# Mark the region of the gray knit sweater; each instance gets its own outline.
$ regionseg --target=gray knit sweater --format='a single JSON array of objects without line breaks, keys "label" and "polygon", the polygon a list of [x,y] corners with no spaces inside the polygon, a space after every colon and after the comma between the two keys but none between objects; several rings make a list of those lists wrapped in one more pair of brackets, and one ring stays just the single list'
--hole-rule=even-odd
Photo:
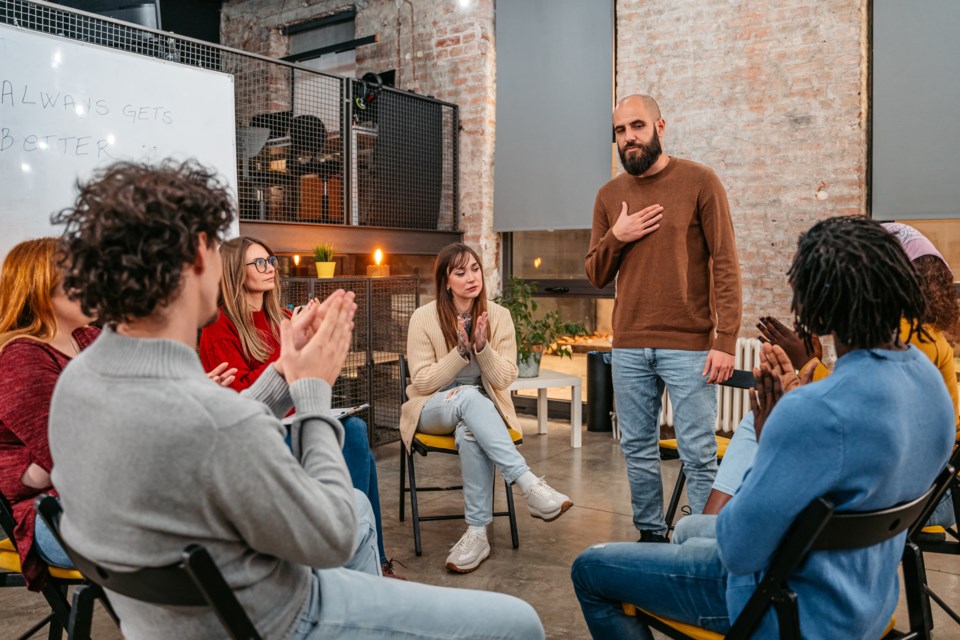
[{"label": "gray knit sweater", "polygon": [[[208,380],[194,351],[176,341],[129,338],[106,329],[97,341],[69,364],[57,384],[51,405],[49,441],[54,460],[53,481],[61,496],[65,513],[62,525],[64,539],[80,553],[103,565],[117,570],[162,566],[176,562],[185,546],[197,542],[207,547],[263,637],[283,637],[295,622],[309,595],[309,567],[325,568],[343,565],[353,551],[356,518],[350,477],[341,452],[343,428],[330,414],[331,387],[320,379],[303,379],[289,386],[271,367],[241,396]],[[211,638],[226,635],[209,609],[154,607],[110,593],[126,638]],[[280,419],[296,403],[298,420],[293,427],[294,453],[285,446]]]}]

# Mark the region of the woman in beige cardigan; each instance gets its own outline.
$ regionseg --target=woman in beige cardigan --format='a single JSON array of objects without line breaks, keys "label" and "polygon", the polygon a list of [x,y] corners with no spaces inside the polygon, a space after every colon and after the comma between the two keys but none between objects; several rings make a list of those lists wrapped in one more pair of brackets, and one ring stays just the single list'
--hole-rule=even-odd
[{"label": "woman in beige cardigan", "polygon": [[409,400],[402,406],[401,431],[404,445],[409,447],[415,432],[434,435],[454,434],[461,460],[467,529],[448,557],[445,565],[451,572],[466,573],[474,570],[491,554],[485,527],[492,522],[494,466],[508,482],[520,485],[530,514],[546,521],[555,520],[573,505],[569,497],[556,491],[534,475],[512,442],[506,426],[520,430],[508,389],[517,376],[515,331],[511,316],[506,309],[486,300],[482,268],[477,254],[465,244],[456,243],[447,246],[438,253],[435,268],[437,300],[417,309],[411,317],[407,351],[412,381],[407,390]]}]

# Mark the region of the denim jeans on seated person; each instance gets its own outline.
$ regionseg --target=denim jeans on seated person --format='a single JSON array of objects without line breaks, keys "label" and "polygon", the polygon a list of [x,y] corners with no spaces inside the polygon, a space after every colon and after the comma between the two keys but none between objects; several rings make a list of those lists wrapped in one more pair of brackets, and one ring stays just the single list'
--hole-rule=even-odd
[{"label": "denim jeans on seated person", "polygon": [[[378,549],[381,564],[387,562],[383,541],[382,522],[376,462],[370,447],[366,421],[351,415],[341,420],[344,430],[344,440],[342,452],[349,472],[351,476],[352,485],[368,498],[375,517]],[[290,446],[290,434],[288,430],[285,440],[288,447]]]},{"label": "denim jeans on seated person", "polygon": [[545,636],[539,618],[531,606],[515,597],[489,592],[439,587],[381,578],[373,512],[368,500],[361,492],[355,490],[358,524],[354,556],[342,568],[313,570],[309,597],[296,626],[287,636],[287,640],[318,640],[328,638],[351,640],[404,637],[442,639],[473,638],[540,640]]},{"label": "denim jeans on seated person", "polygon": [[42,518],[38,515],[35,520],[35,527],[33,544],[40,557],[50,566],[72,569],[74,566],[72,562],[65,551],[58,542]]},{"label": "denim jeans on seated person", "polygon": [[727,573],[720,560],[715,535],[715,516],[694,515],[682,519],[676,527],[673,543],[608,543],[594,545],[579,555],[573,565],[571,575],[583,614],[593,638],[598,639],[610,638],[652,640],[653,636],[649,628],[623,613],[621,602],[631,603],[651,613],[720,633],[726,632],[730,625],[726,601]]},{"label": "denim jeans on seated person", "polygon": [[468,525],[483,526],[492,523],[494,467],[498,468],[506,481],[512,483],[530,469],[514,444],[503,420],[492,401],[485,394],[482,387],[474,385],[454,385],[436,393],[425,404],[419,420],[418,432],[431,435],[445,435],[454,434],[460,457],[466,520]]},{"label": "denim jeans on seated person", "polygon": [[[726,450],[722,464],[719,466],[713,488],[729,495],[733,495],[742,483],[747,471],[752,467],[758,447],[758,441],[754,425],[754,417],[752,412],[748,412],[740,422]],[[927,521],[926,526],[952,526],[955,522],[955,516],[950,492],[948,491],[941,500]]]},{"label": "denim jeans on seated person", "polygon": [[715,386],[706,383],[706,376],[702,375],[708,352],[661,349],[626,349],[614,348],[612,354],[612,371],[617,417],[621,435],[620,445],[625,456],[633,510],[633,521],[637,529],[664,534],[667,530],[663,512],[663,491],[660,470],[659,446],[659,422],[664,386],[668,390],[672,404],[680,458],[683,462],[689,503],[694,514],[703,511],[717,470],[715,428],[717,403]]}]

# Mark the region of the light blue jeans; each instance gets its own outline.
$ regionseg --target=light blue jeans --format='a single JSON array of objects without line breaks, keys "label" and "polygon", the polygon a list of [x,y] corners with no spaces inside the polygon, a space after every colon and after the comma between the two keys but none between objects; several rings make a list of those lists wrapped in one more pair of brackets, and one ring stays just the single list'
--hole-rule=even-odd
[{"label": "light blue jeans", "polygon": [[[754,425],[754,417],[752,412],[748,412],[740,422],[728,446],[722,463],[717,472],[713,488],[729,495],[734,495],[741,484],[747,472],[752,466],[758,447],[758,441]],[[926,526],[932,526],[936,525],[945,527],[952,526],[955,522],[955,517],[951,495],[949,490],[941,500],[927,521]]]},{"label": "light blue jeans", "polygon": [[316,640],[331,638],[352,640],[383,638],[509,638],[537,640],[544,638],[544,632],[538,616],[530,605],[514,597],[488,592],[429,586],[412,582],[381,578],[375,518],[370,502],[363,493],[354,489],[359,524],[353,557],[340,569],[313,569],[310,593],[305,607],[295,626],[286,636],[287,640]]},{"label": "light blue jeans", "polygon": [[617,415],[621,436],[620,444],[625,456],[632,503],[634,525],[639,529],[665,534],[667,530],[663,512],[663,494],[658,443],[659,439],[659,421],[664,385],[669,392],[673,408],[679,455],[684,467],[689,504],[693,513],[702,513],[717,471],[715,428],[717,402],[715,386],[706,384],[706,377],[702,375],[708,352],[659,349],[612,349],[612,372]]},{"label": "light blue jeans", "polygon": [[454,433],[460,457],[466,520],[468,525],[483,526],[492,523],[494,475],[496,467],[508,483],[512,483],[530,469],[512,441],[504,422],[492,401],[486,395],[481,387],[474,385],[455,385],[433,395],[423,407],[417,431],[430,435],[447,435]]},{"label": "light blue jeans", "polygon": [[75,567],[65,551],[58,542],[41,517],[38,514],[35,520],[35,526],[33,546],[42,560],[51,566],[71,569]]},{"label": "light blue jeans", "polygon": [[720,561],[715,532],[716,517],[699,515],[682,519],[675,529],[673,543],[610,543],[594,545],[582,553],[574,562],[571,575],[583,614],[593,639],[628,639],[653,640],[649,628],[623,613],[620,602],[630,602],[651,613],[721,633],[727,632],[730,625],[726,601],[727,572]]}]

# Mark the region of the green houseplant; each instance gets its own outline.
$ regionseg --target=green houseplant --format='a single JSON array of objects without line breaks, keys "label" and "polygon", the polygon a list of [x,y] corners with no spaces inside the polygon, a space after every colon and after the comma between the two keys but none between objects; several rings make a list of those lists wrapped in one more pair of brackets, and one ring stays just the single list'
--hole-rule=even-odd
[{"label": "green houseplant", "polygon": [[333,261],[334,249],[333,245],[328,243],[322,243],[314,247],[314,253],[316,264],[317,278],[332,278],[334,275],[336,262]]},{"label": "green houseplant", "polygon": [[525,282],[515,277],[511,277],[508,287],[501,296],[496,297],[495,302],[509,310],[514,322],[516,334],[518,366],[520,370],[519,377],[533,377],[538,376],[541,356],[547,350],[562,357],[572,357],[572,351],[568,345],[555,344],[558,339],[570,336],[581,336],[589,334],[582,323],[570,323],[562,321],[559,311],[555,310],[536,317],[539,305],[535,299],[536,285]]}]

